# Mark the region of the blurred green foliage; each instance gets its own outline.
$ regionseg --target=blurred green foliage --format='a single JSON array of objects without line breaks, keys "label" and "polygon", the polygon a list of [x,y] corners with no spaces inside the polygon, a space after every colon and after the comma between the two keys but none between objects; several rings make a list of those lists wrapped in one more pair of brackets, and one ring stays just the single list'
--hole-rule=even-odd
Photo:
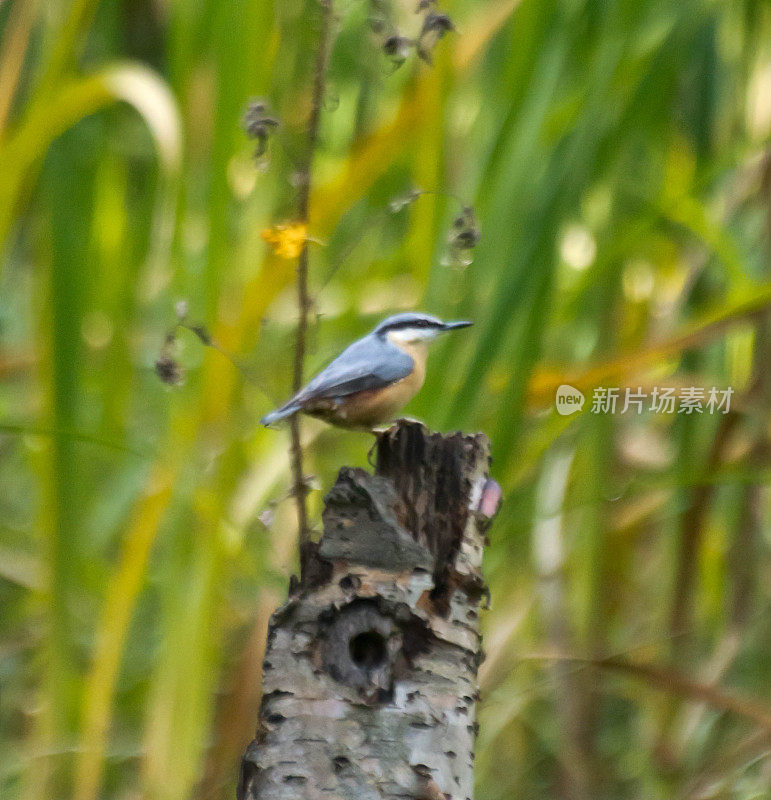
[{"label": "blurred green foliage", "polygon": [[[765,0],[456,0],[442,4],[459,28],[436,45],[433,68],[411,56],[397,71],[369,26],[365,0],[336,0],[337,28],[313,178],[311,284],[314,301],[309,372],[390,311],[412,308],[476,320],[476,328],[436,345],[425,387],[407,411],[437,429],[483,429],[493,439],[494,473],[506,492],[486,561],[494,605],[485,618],[486,647],[477,767],[479,798],[768,798],[771,655],[768,467],[771,346],[771,4]],[[297,164],[307,117],[318,8],[315,0],[3,2],[0,9],[0,793],[3,798],[197,800],[232,797],[238,758],[255,724],[266,622],[296,564],[286,432],[260,429],[255,421],[289,391],[294,319],[294,262],[272,255],[259,232],[292,218]],[[592,391],[599,386],[650,390],[655,386],[734,388],[730,414],[591,413]],[[314,520],[339,465],[365,464],[370,438],[306,421],[307,467],[317,477],[311,503]],[[184,384],[166,388],[152,371],[180,298],[236,364],[183,329],[174,352],[186,373]],[[482,236],[469,266],[448,262],[447,236],[460,209],[452,194],[473,205]],[[262,97],[282,124],[257,162],[240,122],[250,97]],[[564,382],[588,396],[581,414],[559,416],[553,396]],[[413,36],[415,0],[391,3],[402,29]],[[434,191],[397,210],[388,204],[415,186]]]}]

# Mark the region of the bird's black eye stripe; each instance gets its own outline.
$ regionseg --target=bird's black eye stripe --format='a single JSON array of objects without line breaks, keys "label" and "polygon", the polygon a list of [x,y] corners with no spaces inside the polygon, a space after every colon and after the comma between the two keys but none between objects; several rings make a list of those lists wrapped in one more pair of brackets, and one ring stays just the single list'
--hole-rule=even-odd
[{"label": "bird's black eye stripe", "polygon": [[434,329],[441,328],[442,323],[436,320],[416,318],[410,319],[401,319],[389,323],[385,322],[380,325],[376,330],[380,335],[390,332],[414,329]]},{"label": "bird's black eye stripe", "polygon": [[432,323],[426,320],[419,319],[414,321],[407,321],[399,322],[389,326],[388,330],[401,330],[413,328],[424,328],[435,327]]}]

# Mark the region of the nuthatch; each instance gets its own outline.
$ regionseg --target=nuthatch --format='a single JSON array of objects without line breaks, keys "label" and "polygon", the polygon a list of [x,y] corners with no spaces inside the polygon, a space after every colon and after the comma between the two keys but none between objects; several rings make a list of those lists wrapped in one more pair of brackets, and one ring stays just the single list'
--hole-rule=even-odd
[{"label": "nuthatch", "polygon": [[424,381],[428,344],[441,333],[471,325],[469,321],[446,322],[425,314],[408,312],[392,316],[384,320],[367,335],[351,345],[303,388],[283,405],[260,420],[263,425],[269,425],[301,411],[344,428],[368,430],[388,420],[418,392]]}]

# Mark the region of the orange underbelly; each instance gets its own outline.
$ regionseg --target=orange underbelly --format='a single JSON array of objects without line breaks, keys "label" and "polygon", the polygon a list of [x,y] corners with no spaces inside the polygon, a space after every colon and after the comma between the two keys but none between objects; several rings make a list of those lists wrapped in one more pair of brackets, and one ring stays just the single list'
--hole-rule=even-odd
[{"label": "orange underbelly", "polygon": [[381,389],[361,391],[334,401],[322,401],[304,409],[305,412],[341,427],[369,429],[377,425],[390,420],[421,388],[424,378],[424,371],[415,370],[409,376]]}]

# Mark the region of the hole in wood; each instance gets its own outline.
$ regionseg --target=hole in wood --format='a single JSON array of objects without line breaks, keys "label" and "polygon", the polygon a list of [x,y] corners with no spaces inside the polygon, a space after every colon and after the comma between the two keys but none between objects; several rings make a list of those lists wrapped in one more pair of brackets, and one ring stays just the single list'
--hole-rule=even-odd
[{"label": "hole in wood", "polygon": [[386,640],[382,635],[375,631],[370,630],[358,634],[350,639],[349,644],[350,657],[354,664],[363,670],[370,670],[382,666],[386,661],[387,657]]},{"label": "hole in wood", "polygon": [[361,579],[354,575],[345,575],[339,580],[339,585],[343,592],[353,592],[361,587]]}]

